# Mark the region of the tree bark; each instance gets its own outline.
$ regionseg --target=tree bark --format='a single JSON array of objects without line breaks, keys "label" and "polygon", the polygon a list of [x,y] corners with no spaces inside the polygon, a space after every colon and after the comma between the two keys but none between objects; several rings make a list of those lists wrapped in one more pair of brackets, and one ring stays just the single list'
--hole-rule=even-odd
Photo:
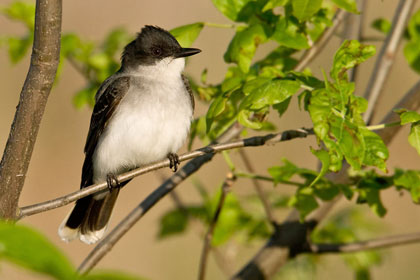
[{"label": "tree bark", "polygon": [[37,0],[36,5],[34,39],[29,70],[21,92],[19,101],[8,139],[0,165],[0,217],[7,219],[15,219],[17,213],[19,196],[22,190],[31,157],[41,121],[50,91],[54,81],[59,62],[62,13],[62,4],[61,0]]}]

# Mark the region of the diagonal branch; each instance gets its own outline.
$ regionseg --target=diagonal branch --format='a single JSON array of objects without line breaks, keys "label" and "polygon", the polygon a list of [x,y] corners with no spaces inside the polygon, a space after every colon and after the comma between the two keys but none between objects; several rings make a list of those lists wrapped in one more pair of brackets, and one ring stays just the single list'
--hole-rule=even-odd
[{"label": "diagonal branch", "polygon": [[403,234],[369,240],[350,243],[336,244],[309,244],[308,252],[317,254],[334,253],[349,253],[362,251],[375,249],[379,249],[403,245],[420,242],[420,231],[415,233]]},{"label": "diagonal branch", "polygon": [[295,71],[301,71],[316,57],[318,53],[322,51],[326,44],[330,39],[334,33],[337,28],[345,17],[347,13],[347,12],[343,10],[339,10],[336,14],[332,22],[332,26],[326,29],[324,32],[312,47],[307,51],[304,54],[297,65],[294,68]]},{"label": "diagonal branch", "polygon": [[375,106],[385,84],[386,78],[387,78],[394,61],[395,55],[403,34],[406,23],[411,13],[415,0],[401,0],[398,4],[398,6],[395,12],[391,30],[386,39],[377,58],[375,66],[364,95],[368,100],[368,107],[364,115],[364,120],[368,125],[373,118]]},{"label": "diagonal branch", "polygon": [[59,61],[62,12],[62,4],[61,0],[37,0],[36,4],[34,38],[30,65],[28,73],[20,95],[20,98],[8,139],[0,165],[0,217],[8,219],[15,219],[18,206],[18,202],[23,186],[41,121],[46,105],[48,97],[54,81]]},{"label": "diagonal branch", "polygon": [[[195,158],[199,158],[202,156],[209,155],[226,150],[252,146],[258,146],[285,141],[297,138],[304,138],[314,133],[311,129],[301,129],[299,130],[289,130],[275,134],[269,134],[262,136],[258,136],[242,139],[220,144],[210,145],[199,149],[179,156],[179,161],[184,161]],[[95,193],[107,189],[107,183],[103,182],[88,187],[64,196],[55,199],[21,208],[18,214],[19,219],[23,218],[23,217],[36,214],[67,205],[72,202],[84,197]],[[123,182],[138,176],[157,169],[169,166],[169,160],[165,159],[156,163],[150,164],[119,175],[117,178],[120,182]]]},{"label": "diagonal branch", "polygon": [[199,273],[198,280],[205,280],[205,274],[207,263],[208,255],[211,249],[211,243],[216,225],[223,207],[226,196],[227,195],[236,179],[236,178],[230,171],[226,176],[226,178],[223,184],[221,189],[222,189],[220,198],[218,202],[214,216],[209,225],[208,230],[204,238],[203,250],[202,251],[199,268]]},{"label": "diagonal branch", "polygon": [[[78,270],[81,273],[87,273],[102,259],[132,226],[155,204],[162,198],[173,190],[187,178],[201,168],[201,166],[210,161],[214,155],[214,153],[210,153],[196,158],[190,161],[162,184],[135,208],[92,250],[79,267]],[[237,137],[243,129],[239,123],[234,123],[224,134],[219,137],[218,142],[226,142]]]}]

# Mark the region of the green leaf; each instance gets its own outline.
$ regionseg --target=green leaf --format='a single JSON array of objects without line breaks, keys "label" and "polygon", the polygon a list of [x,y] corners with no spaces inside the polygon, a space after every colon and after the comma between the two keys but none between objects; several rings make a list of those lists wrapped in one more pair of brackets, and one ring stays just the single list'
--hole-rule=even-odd
[{"label": "green leaf", "polygon": [[278,104],[284,101],[293,95],[298,91],[300,87],[300,83],[296,81],[291,80],[279,79],[270,80],[257,78],[251,89],[248,82],[248,88],[244,88],[244,90],[252,90],[244,99],[241,103],[239,109],[241,110],[245,109],[254,110],[258,110],[268,106]]},{"label": "green leaf", "polygon": [[254,121],[251,120],[250,117],[252,113],[251,111],[245,110],[241,110],[238,114],[237,118],[238,122],[246,127],[257,130],[262,128],[262,123]]},{"label": "green leaf", "polygon": [[333,67],[330,73],[331,77],[337,81],[341,80],[346,79],[345,73],[347,70],[356,66],[375,54],[376,51],[374,46],[370,45],[364,45],[356,40],[345,40],[339,49],[336,53],[334,57]]},{"label": "green leaf", "polygon": [[218,116],[225,110],[226,106],[227,98],[223,96],[219,96],[212,102],[210,106],[206,115],[206,129],[207,133],[210,131],[212,123],[213,123],[214,119]]},{"label": "green leaf", "polygon": [[170,33],[175,37],[182,47],[190,47],[197,38],[202,30],[204,26],[204,22],[199,22],[195,23],[181,26],[174,29],[170,30]]},{"label": "green leaf", "polygon": [[380,196],[380,190],[371,188],[365,188],[359,191],[358,203],[359,202],[367,202],[367,203],[373,212],[380,217],[383,217],[386,213],[387,211],[383,205]]},{"label": "green leaf", "polygon": [[284,100],[284,101],[277,104],[274,104],[272,107],[278,112],[279,116],[279,117],[283,117],[282,116],[286,111],[287,110],[291,100],[291,97],[288,98]]},{"label": "green leaf", "polygon": [[379,168],[386,173],[386,166],[385,161],[389,158],[389,153],[387,148],[383,141],[376,133],[369,130],[365,128],[359,128],[359,138],[363,144],[365,148],[364,156],[362,164],[369,166],[375,166]]},{"label": "green leaf", "polygon": [[408,28],[409,39],[406,44],[404,48],[404,54],[406,58],[412,69],[419,73],[420,71],[420,48],[417,47],[420,45],[420,9],[410,19],[408,24]]},{"label": "green leaf", "polygon": [[305,190],[300,189],[295,195],[291,197],[288,203],[288,205],[294,207],[298,210],[299,210],[301,220],[302,220],[309,214],[314,210],[318,208],[319,204],[316,200],[314,195],[310,193],[305,193]]},{"label": "green leaf", "polygon": [[54,277],[56,279],[76,279],[76,271],[68,259],[47,239],[39,233],[27,227],[20,225],[16,225],[2,221],[0,223],[0,257],[33,271]]},{"label": "green leaf", "polygon": [[117,52],[132,39],[131,35],[129,35],[129,34],[125,28],[120,27],[112,30],[107,35],[102,46],[104,52],[110,56],[112,56]]},{"label": "green leaf", "polygon": [[283,6],[284,6],[290,1],[288,0],[269,0],[265,5],[262,10],[264,12],[270,10],[271,10],[276,7]]},{"label": "green leaf", "polygon": [[314,14],[321,8],[322,0],[294,0],[293,2],[292,0],[293,13],[300,21],[304,21],[308,19]]},{"label": "green leaf", "polygon": [[334,3],[339,7],[349,12],[358,14],[359,13],[357,9],[357,2],[354,0],[333,0]]},{"label": "green leaf", "polygon": [[320,171],[316,178],[313,180],[309,186],[310,187],[314,186],[327,172],[329,170],[330,160],[330,156],[327,150],[315,150],[311,148],[311,152],[321,161],[322,166]]},{"label": "green leaf", "polygon": [[177,234],[184,232],[186,230],[188,223],[188,217],[185,211],[185,210],[180,209],[176,209],[174,210],[169,212],[162,216],[160,222],[160,229],[158,235],[159,238],[164,238]]},{"label": "green leaf", "polygon": [[20,61],[27,53],[31,45],[33,40],[32,37],[25,37],[21,38],[15,37],[9,37],[7,41],[9,49],[8,48],[9,54],[9,56],[12,63],[16,63]]},{"label": "green leaf", "polygon": [[410,134],[409,132],[408,140],[411,146],[415,148],[420,156],[420,122],[416,122],[411,125]]},{"label": "green leaf", "polygon": [[240,12],[248,2],[252,1],[250,0],[212,0],[213,3],[219,11],[221,11],[225,16],[234,21],[238,21],[238,16]]},{"label": "green leaf", "polygon": [[0,12],[4,14],[11,19],[22,22],[23,23],[28,27],[30,31],[34,31],[35,13],[35,6],[33,3],[29,3],[21,1],[15,1],[5,7],[0,8]]},{"label": "green leaf", "polygon": [[93,85],[87,85],[89,86],[85,88],[76,93],[73,97],[72,101],[75,107],[78,109],[82,108],[82,107],[87,104],[91,107],[93,107],[95,103],[94,95],[95,96],[97,89],[97,87]]},{"label": "green leaf", "polygon": [[402,170],[398,170],[403,174],[396,175],[396,177],[394,180],[394,184],[397,186],[401,186],[405,188],[410,191],[412,198],[412,199],[415,203],[419,203],[420,201],[420,173],[419,171],[411,170],[404,172]]},{"label": "green leaf", "polygon": [[226,52],[224,55],[224,60],[229,63],[237,63],[242,72],[247,73],[251,64],[251,62],[255,54],[257,48],[260,44],[264,43],[267,39],[263,26],[260,24],[253,24],[240,31],[237,31],[234,37],[230,43]]},{"label": "green leaf", "polygon": [[289,48],[300,50],[309,48],[308,40],[306,36],[300,29],[299,24],[295,19],[291,18],[286,19],[285,17],[280,17],[278,22],[274,33],[271,37],[275,40],[280,44]]},{"label": "green leaf", "polygon": [[[230,239],[234,234],[250,226],[251,217],[244,210],[241,206],[237,197],[232,193],[228,193],[225,198],[224,204],[219,216],[215,229],[212,241],[212,246],[218,246],[224,243]],[[214,196],[213,201],[213,206],[212,217],[214,214],[215,209],[220,197],[221,192],[219,190],[218,193]]]},{"label": "green leaf", "polygon": [[392,25],[390,21],[386,19],[382,18],[378,18],[373,21],[371,25],[372,27],[373,28],[385,34],[388,34],[391,29]]},{"label": "green leaf", "polygon": [[415,111],[406,111],[400,114],[401,124],[402,125],[404,125],[410,123],[414,123],[418,121],[420,121],[420,114]]}]

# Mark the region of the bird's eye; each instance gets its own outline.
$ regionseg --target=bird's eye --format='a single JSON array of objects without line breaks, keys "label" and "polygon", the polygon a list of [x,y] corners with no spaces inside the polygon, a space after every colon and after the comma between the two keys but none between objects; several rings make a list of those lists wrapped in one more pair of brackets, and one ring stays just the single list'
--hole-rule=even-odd
[{"label": "bird's eye", "polygon": [[152,51],[153,55],[158,56],[160,56],[162,53],[162,49],[157,47],[153,48]]}]

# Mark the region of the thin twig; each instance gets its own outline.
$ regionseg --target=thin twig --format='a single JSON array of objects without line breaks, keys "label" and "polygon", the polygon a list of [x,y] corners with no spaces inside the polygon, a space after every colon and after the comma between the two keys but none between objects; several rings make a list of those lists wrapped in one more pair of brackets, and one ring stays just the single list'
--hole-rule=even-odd
[{"label": "thin twig", "polygon": [[309,252],[317,254],[334,253],[349,253],[362,251],[375,249],[379,249],[402,245],[420,242],[420,232],[414,233],[397,235],[369,240],[350,243],[336,244],[309,244]]},{"label": "thin twig", "polygon": [[[168,194],[174,203],[176,207],[182,211],[185,215],[189,215],[189,222],[194,229],[197,234],[201,237],[203,234],[204,229],[202,227],[202,223],[199,219],[195,217],[190,215],[185,204],[175,189]],[[229,262],[223,253],[217,248],[212,248],[212,252],[216,262],[219,268],[228,278],[230,276],[234,273],[229,265]],[[167,179],[162,172],[158,172],[159,176],[161,177],[163,183]]]},{"label": "thin twig", "polygon": [[[271,224],[276,224],[277,222],[272,212],[271,206],[269,201],[267,197],[259,180],[255,179],[256,178],[251,178],[251,180],[259,198],[261,201],[267,217]],[[239,154],[243,161],[248,172],[255,173],[255,170],[248,156],[245,151],[241,149],[239,152]]]},{"label": "thin twig", "polygon": [[[260,146],[289,140],[297,138],[304,138],[314,133],[311,129],[300,129],[298,130],[289,130],[275,134],[268,134],[263,136],[259,136],[236,140],[231,142],[206,146],[197,150],[180,155],[178,160],[184,161],[202,156],[208,154],[212,154],[226,150],[244,147],[255,146]],[[106,189],[108,188],[106,182],[99,183],[55,199],[24,207],[21,208],[18,214],[19,219],[23,218],[23,217],[36,214],[67,205],[72,202],[84,197]],[[167,159],[151,164],[142,167],[122,174],[116,178],[121,182],[123,182],[151,171],[169,166],[169,160]]]},{"label": "thin twig", "polygon": [[213,236],[214,231],[216,227],[221,211],[223,207],[226,196],[227,195],[236,179],[236,177],[230,171],[226,176],[226,178],[222,186],[220,198],[217,205],[215,213],[212,220],[211,220],[209,225],[208,230],[204,238],[204,242],[201,256],[200,261],[199,269],[198,280],[205,280],[205,275],[208,257],[208,255],[211,249],[211,243]]},{"label": "thin twig", "polygon": [[378,55],[372,75],[370,79],[364,95],[368,100],[368,107],[364,115],[364,121],[368,124],[370,123],[374,115],[374,109],[384,86],[386,78],[387,78],[394,61],[395,55],[403,34],[406,23],[412,11],[414,3],[414,0],[401,0],[398,4],[396,11],[395,11],[391,30],[387,36],[385,41]]},{"label": "thin twig", "polygon": [[311,48],[307,51],[304,54],[297,65],[294,68],[295,71],[302,71],[316,56],[325,46],[326,44],[332,36],[339,25],[344,18],[347,12],[343,10],[338,10],[332,22],[332,26],[326,29],[324,32]]}]

